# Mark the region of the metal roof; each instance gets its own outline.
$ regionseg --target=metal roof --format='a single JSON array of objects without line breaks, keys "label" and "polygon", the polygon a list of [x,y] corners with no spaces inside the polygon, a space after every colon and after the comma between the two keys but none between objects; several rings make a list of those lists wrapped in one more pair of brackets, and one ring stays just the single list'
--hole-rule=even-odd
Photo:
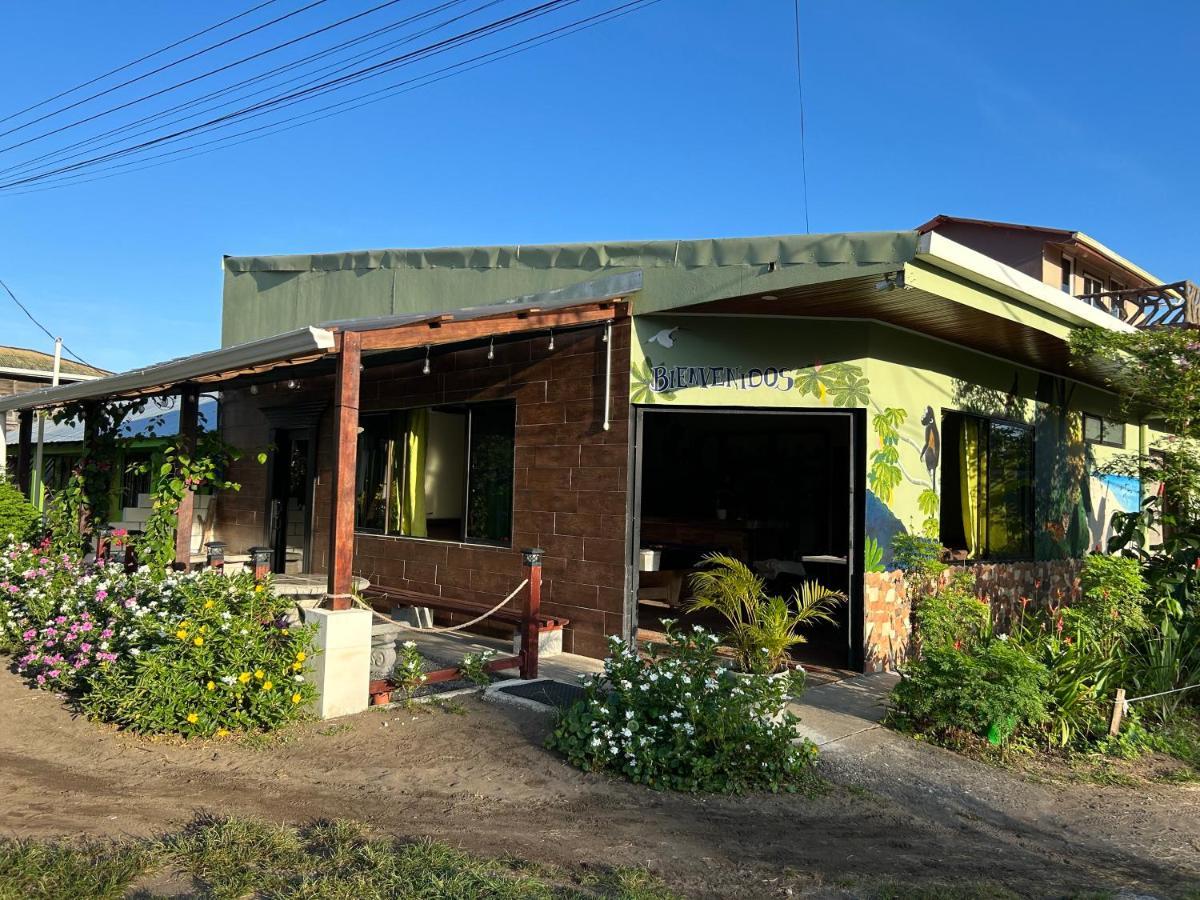
[{"label": "metal roof", "polygon": [[[177,434],[179,429],[179,399],[176,395],[156,398],[146,411],[122,423],[119,436],[123,438],[150,438]],[[44,433],[44,441],[47,445],[82,442],[84,431],[83,423],[57,423],[47,420]],[[203,430],[214,430],[217,423],[217,400],[211,397],[202,397],[199,404],[200,425]],[[19,438],[19,430],[13,429],[8,432],[6,439],[9,445],[16,445]]]},{"label": "metal roof", "polygon": [[351,319],[302,328],[272,337],[181,358],[84,383],[41,389],[0,399],[0,413],[15,410],[52,407],[89,399],[125,399],[158,394],[180,385],[215,385],[240,377],[321,359],[337,348],[337,332],[368,332],[450,321],[459,322],[501,318],[508,319],[534,312],[551,312],[624,298],[642,287],[642,272],[636,271],[604,276],[546,292],[518,296],[502,302],[447,311]]}]

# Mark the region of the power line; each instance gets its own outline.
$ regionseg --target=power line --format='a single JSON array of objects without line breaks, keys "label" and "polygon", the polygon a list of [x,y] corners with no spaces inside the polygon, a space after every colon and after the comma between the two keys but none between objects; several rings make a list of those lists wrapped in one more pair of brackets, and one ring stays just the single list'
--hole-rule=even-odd
[{"label": "power line", "polygon": [[[16,296],[3,280],[0,280],[0,287],[3,287],[13,301],[24,313],[50,340],[55,341],[59,338],[50,332],[31,312]],[[63,348],[67,353],[81,363],[92,368],[96,368],[76,354],[64,343]]]},{"label": "power line", "polygon": [[[97,166],[95,171],[107,171],[111,174],[91,176],[87,172],[44,177],[42,184],[23,190],[9,190],[10,194],[19,195],[59,189],[102,180],[162,166],[184,159],[193,158],[288,131],[395,97],[525,52],[656,4],[662,0],[631,0],[623,4],[543,33],[452,65],[320,108],[212,140],[109,166]],[[154,159],[163,159],[159,162],[149,162]]]},{"label": "power line", "polygon": [[[378,56],[503,1],[490,0],[465,13],[446,19],[413,34],[323,66],[312,68],[301,74],[249,93],[241,93],[232,99],[204,106],[206,101],[237,92],[242,88],[272,79],[279,75],[358,44],[367,43],[388,33],[466,2],[468,0],[446,0],[435,7],[403,18],[379,29],[352,38],[325,49],[167,108],[13,165],[0,169],[0,175],[17,174],[37,167],[37,163],[77,158],[90,151],[84,150],[73,154],[68,151],[86,147],[101,149],[119,144],[123,140],[155,132],[154,127],[132,132],[127,129],[164,119],[172,113],[199,108],[198,112],[167,119],[164,126],[186,121],[208,112],[298,81],[321,72],[344,72],[355,63]],[[98,145],[102,139],[119,134],[123,137]]]},{"label": "power line", "polygon": [[16,112],[0,117],[0,124],[38,108],[135,66],[152,58],[191,41],[259,10],[279,0],[265,0],[256,6],[221,21],[134,60],[117,67]]},{"label": "power line", "polygon": [[799,97],[799,111],[801,162],[803,195],[803,204],[806,233],[811,233],[809,218],[809,207],[806,154],[806,135],[803,84],[801,60],[800,0],[794,0],[795,44],[795,52],[797,81]]},{"label": "power line", "polygon": [[[329,0],[312,0],[304,6],[233,36],[206,47],[145,73],[47,113],[0,133],[0,138],[20,131],[32,125],[148,78],[278,23],[307,11]],[[20,146],[64,129],[59,128],[13,146]],[[90,121],[91,117],[82,121]]]},{"label": "power line", "polygon": [[295,105],[325,93],[342,89],[419,60],[457,48],[549,13],[559,8],[580,2],[580,0],[549,0],[541,4],[474,28],[410,52],[304,89],[277,96],[189,127],[76,163],[31,174],[0,184],[0,189],[17,187],[60,174],[92,166],[168,143],[173,143],[204,131],[227,127],[238,119],[259,117],[277,108]]}]

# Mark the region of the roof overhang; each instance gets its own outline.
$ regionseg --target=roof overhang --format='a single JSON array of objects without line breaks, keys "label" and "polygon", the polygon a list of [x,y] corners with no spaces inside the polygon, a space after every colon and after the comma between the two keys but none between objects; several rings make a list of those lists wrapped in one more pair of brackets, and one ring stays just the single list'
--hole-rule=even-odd
[{"label": "roof overhang", "polygon": [[845,278],[791,288],[777,289],[696,304],[674,312],[698,314],[869,320],[975,350],[1038,370],[1102,384],[1102,378],[1073,367],[1068,346],[1071,332],[1083,326],[1130,332],[1134,328],[1007,266],[932,232],[920,236],[914,255],[882,279],[879,275]]},{"label": "roof overhang", "polygon": [[605,277],[538,294],[523,295],[504,302],[437,313],[422,313],[340,321],[307,327],[268,338],[168,361],[160,364],[86,382],[37,390],[0,399],[0,411],[51,408],[88,400],[129,400],[166,394],[188,387],[199,389],[235,385],[278,369],[305,366],[340,352],[344,334],[357,332],[364,355],[459,343],[549,329],[563,329],[607,322],[627,314],[626,299],[642,287],[641,270]]}]

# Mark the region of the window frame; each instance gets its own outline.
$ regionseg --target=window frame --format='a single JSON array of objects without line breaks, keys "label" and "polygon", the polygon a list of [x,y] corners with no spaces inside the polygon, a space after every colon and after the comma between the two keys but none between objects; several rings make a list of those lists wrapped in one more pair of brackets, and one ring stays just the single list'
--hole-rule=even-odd
[{"label": "window frame", "polygon": [[[947,416],[957,416],[961,420],[971,419],[987,424],[987,451],[990,464],[991,444],[991,426],[995,424],[1019,429],[1027,434],[1029,449],[1028,471],[1029,475],[1026,496],[1028,515],[1026,523],[1028,536],[1027,553],[1012,555],[995,555],[988,545],[983,552],[967,559],[966,562],[986,562],[1003,563],[1035,561],[1037,552],[1037,427],[1023,421],[1002,416],[989,416],[957,409],[943,408],[941,412],[942,459],[939,468],[939,495],[945,497],[946,444],[945,440]],[[983,490],[985,496],[990,493],[991,466],[989,465],[988,481]],[[944,521],[944,510],[939,509],[939,522]],[[946,545],[939,527],[939,541]],[[960,469],[963,461],[959,459],[956,464]],[[983,530],[986,535],[989,530],[985,525]],[[987,509],[990,513],[990,501]],[[950,548],[956,550],[963,548]]]},{"label": "window frame", "polygon": [[[1085,443],[1121,449],[1126,449],[1126,423],[1110,419],[1098,413],[1081,412],[1081,421],[1083,438]],[[1087,424],[1089,419],[1095,420],[1100,423],[1100,438],[1089,438],[1087,432]],[[1119,429],[1120,441],[1105,440],[1104,436],[1107,430],[1105,424],[1116,425]]]},{"label": "window frame", "polygon": [[[385,529],[369,528],[360,524],[356,507],[353,531],[356,536],[500,549],[512,549],[515,545],[516,459],[517,402],[511,398],[499,398],[492,400],[468,401],[444,403],[421,403],[360,412],[360,430],[362,418],[386,417],[390,420],[399,413],[407,414],[416,410],[441,411],[466,411],[466,420],[464,432],[463,483],[463,505],[461,513],[461,526],[458,538],[451,538],[407,535],[386,531],[388,515],[385,511]],[[472,422],[472,410],[480,406],[508,406],[512,414],[514,450],[510,476],[512,486],[509,512],[510,520],[509,536],[507,540],[490,540],[483,538],[468,537],[467,532],[469,525]],[[397,456],[393,448],[388,454],[383,476],[385,491],[389,492]],[[355,490],[357,495],[358,484],[356,467]]]},{"label": "window frame", "polygon": [[1061,271],[1060,280],[1060,289],[1070,296],[1074,295],[1075,258],[1063,252],[1061,258],[1060,267]]}]

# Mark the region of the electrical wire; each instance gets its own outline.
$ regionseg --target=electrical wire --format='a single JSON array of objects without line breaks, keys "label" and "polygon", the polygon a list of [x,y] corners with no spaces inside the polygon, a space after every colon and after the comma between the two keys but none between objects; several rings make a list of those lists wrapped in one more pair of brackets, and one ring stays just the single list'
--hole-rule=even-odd
[{"label": "electrical wire", "polygon": [[805,233],[811,233],[809,218],[809,206],[806,151],[806,134],[804,100],[801,58],[800,0],[794,0],[795,48],[795,53],[799,106],[801,165],[803,196],[803,206],[805,222]]},{"label": "electrical wire", "polygon": [[255,12],[279,0],[266,0],[249,9],[221,21],[134,60],[117,67],[29,106],[0,118],[0,123],[11,120],[71,94],[173,49]]},{"label": "electrical wire", "polygon": [[[13,301],[24,313],[50,340],[55,341],[59,338],[51,333],[16,296],[4,281],[0,279],[0,287],[3,287],[9,296]],[[70,349],[64,342],[62,349],[79,362],[91,368],[97,368],[84,360]]]},{"label": "electrical wire", "polygon": [[[102,149],[118,144],[127,139],[153,133],[154,127],[132,132],[128,129],[162,119],[170,113],[190,109],[199,111],[165,120],[161,126],[177,124],[246,99],[323,72],[344,72],[357,62],[376,57],[499,3],[504,0],[490,0],[463,14],[446,19],[415,33],[327,65],[311,69],[299,75],[235,97],[205,106],[204,101],[237,92],[241,88],[265,81],[310,62],[373,39],[466,2],[466,0],[448,0],[423,12],[406,17],[383,28],[348,40],[327,49],[173,106],[0,170],[0,176],[22,173],[48,161],[73,159],[92,151],[80,148]],[[97,142],[115,135],[122,135],[118,139],[104,143]]]},{"label": "electrical wire", "polygon": [[204,131],[225,127],[234,120],[260,116],[280,107],[287,107],[319,95],[344,88],[375,77],[412,62],[448,51],[548,14],[560,8],[580,2],[580,0],[548,0],[548,1],[407,53],[301,90],[278,96],[190,127],[157,137],[126,148],[68,165],[29,175],[0,184],[0,189],[16,187],[59,174],[91,166],[167,143],[174,142]]},{"label": "electrical wire", "polygon": [[[101,167],[95,171],[110,171],[105,175],[94,175],[89,172],[48,178],[38,185],[21,190],[9,190],[10,195],[29,194],[100,181],[208,154],[282,133],[402,95],[528,51],[656,4],[663,0],[633,0],[594,15],[441,69],[296,116],[199,144],[128,162]],[[177,156],[157,163],[148,160]],[[200,149],[207,145],[223,145]]]}]

